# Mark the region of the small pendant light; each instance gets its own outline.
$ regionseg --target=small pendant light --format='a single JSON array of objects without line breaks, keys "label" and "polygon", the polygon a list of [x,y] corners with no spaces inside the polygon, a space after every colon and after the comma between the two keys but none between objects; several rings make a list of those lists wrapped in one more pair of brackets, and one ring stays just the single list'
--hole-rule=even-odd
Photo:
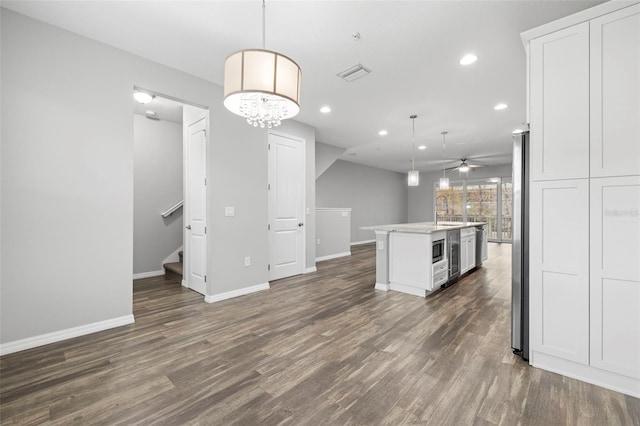
[{"label": "small pendant light", "polygon": [[412,170],[408,172],[408,186],[419,186],[419,172],[415,168],[415,160],[414,156],[415,144],[415,118],[417,118],[417,115],[411,115],[410,118],[412,121],[412,126],[413,130],[412,137]]},{"label": "small pendant light", "polygon": [[446,176],[445,161],[446,143],[445,139],[448,132],[446,131],[440,132],[443,136],[443,159],[442,163],[443,167],[443,176],[444,177],[440,178],[439,187],[440,190],[445,190],[449,189],[449,180]]}]

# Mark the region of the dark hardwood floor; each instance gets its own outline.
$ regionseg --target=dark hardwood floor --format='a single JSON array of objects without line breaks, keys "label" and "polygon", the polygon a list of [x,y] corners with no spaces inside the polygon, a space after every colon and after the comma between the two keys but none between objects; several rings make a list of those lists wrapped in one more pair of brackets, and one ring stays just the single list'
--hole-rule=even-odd
[{"label": "dark hardwood floor", "polygon": [[2,357],[0,361],[0,417],[3,424],[66,424],[321,425],[640,425],[640,400],[529,366],[510,352],[510,245],[490,244],[490,258],[483,267],[448,289],[425,299],[400,293],[375,291],[375,252],[373,244],[353,247],[353,256],[318,263],[318,272],[273,282],[270,290],[213,304],[204,304],[202,296],[181,287],[177,281],[161,278],[140,279],[134,283],[134,324]]}]

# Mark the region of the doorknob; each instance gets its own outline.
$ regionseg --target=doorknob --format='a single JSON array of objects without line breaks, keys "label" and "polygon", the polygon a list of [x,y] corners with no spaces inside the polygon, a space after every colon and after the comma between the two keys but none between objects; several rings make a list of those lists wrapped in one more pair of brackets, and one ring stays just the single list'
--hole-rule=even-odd
[{"label": "doorknob", "polygon": [[299,223],[298,226],[301,227],[303,226],[303,223]]},{"label": "doorknob", "polygon": [[185,228],[189,230],[191,229],[191,225],[187,225]]}]

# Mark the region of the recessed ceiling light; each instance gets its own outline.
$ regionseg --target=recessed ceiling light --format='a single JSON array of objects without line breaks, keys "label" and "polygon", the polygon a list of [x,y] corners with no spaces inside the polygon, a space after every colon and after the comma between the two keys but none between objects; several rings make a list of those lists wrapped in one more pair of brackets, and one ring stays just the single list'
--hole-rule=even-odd
[{"label": "recessed ceiling light", "polygon": [[155,96],[144,92],[135,91],[133,95],[134,99],[140,103],[143,104],[149,103]]},{"label": "recessed ceiling light", "polygon": [[519,128],[518,128],[514,130],[513,131],[512,133],[514,134],[518,134],[523,133],[523,130]]},{"label": "recessed ceiling light", "polygon": [[503,110],[507,108],[508,106],[507,104],[503,103],[499,103],[493,108],[496,110]]},{"label": "recessed ceiling light", "polygon": [[417,149],[421,150],[425,150],[427,147],[425,145],[421,145],[417,147],[419,148]]},{"label": "recessed ceiling light", "polygon": [[461,58],[462,59],[458,62],[462,65],[468,65],[472,64],[476,62],[478,58],[476,55],[470,54],[468,54]]},{"label": "recessed ceiling light", "polygon": [[386,136],[388,134],[387,130],[381,130],[377,133],[381,136]]},{"label": "recessed ceiling light", "polygon": [[326,114],[330,112],[331,112],[331,108],[328,106],[323,106],[322,108],[321,106],[320,112]]}]

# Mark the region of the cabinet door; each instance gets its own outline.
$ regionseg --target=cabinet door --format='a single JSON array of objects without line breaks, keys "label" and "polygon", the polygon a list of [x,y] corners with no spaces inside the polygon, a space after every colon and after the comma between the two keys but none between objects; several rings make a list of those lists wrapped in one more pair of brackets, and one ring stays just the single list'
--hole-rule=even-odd
[{"label": "cabinet door", "polygon": [[461,240],[461,269],[460,273],[461,275],[465,273],[470,269],[469,267],[470,255],[468,245],[468,237],[462,237]]},{"label": "cabinet door", "polygon": [[589,177],[589,23],[587,22],[532,40],[530,44],[531,148],[531,181],[543,180],[584,178]]},{"label": "cabinet door", "polygon": [[475,268],[476,264],[476,241],[475,236],[473,236],[469,238],[469,243],[468,241],[469,247],[469,269]]},{"label": "cabinet door", "polygon": [[460,275],[464,274],[465,273],[467,268],[468,258],[466,243],[466,239],[465,237],[461,237],[460,242]]},{"label": "cabinet door", "polygon": [[635,378],[640,380],[640,176],[591,179],[591,365],[603,369]]},{"label": "cabinet door", "polygon": [[530,211],[530,308],[531,353],[535,360],[535,351],[585,364],[589,362],[589,179],[559,181],[533,182],[531,186]]},{"label": "cabinet door", "polygon": [[626,8],[591,21],[591,176],[598,177],[636,175],[640,174],[640,4]]},{"label": "cabinet door", "polygon": [[461,275],[467,272],[475,266],[475,236],[467,236],[461,238]]}]

